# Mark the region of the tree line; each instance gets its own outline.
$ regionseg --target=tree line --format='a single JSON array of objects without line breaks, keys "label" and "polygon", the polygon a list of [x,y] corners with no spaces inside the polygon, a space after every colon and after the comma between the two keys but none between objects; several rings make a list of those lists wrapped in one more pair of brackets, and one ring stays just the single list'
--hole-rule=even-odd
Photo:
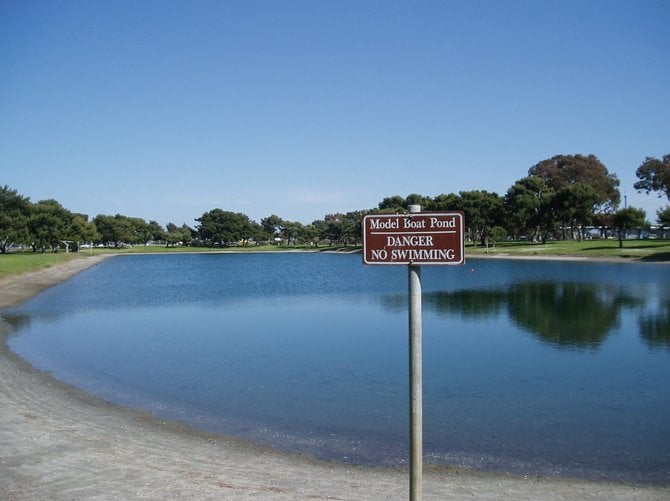
[{"label": "tree line", "polygon": [[[463,191],[430,197],[417,194],[388,196],[374,208],[327,215],[309,224],[285,220],[274,214],[255,222],[245,214],[215,208],[197,217],[195,226],[168,224],[164,227],[155,221],[122,215],[98,215],[91,219],[86,215],[72,212],[53,199],[34,202],[6,185],[0,189],[0,252],[6,253],[14,246],[30,246],[34,252],[76,249],[84,243],[117,247],[157,242],[167,246],[188,245],[215,247],[269,243],[324,245],[360,243],[362,218],[368,213],[396,213],[406,211],[409,205],[421,205],[423,211],[460,210],[464,212],[468,240],[481,244],[504,239],[525,239],[535,242],[544,242],[548,239],[582,239],[587,227],[617,232],[621,246],[627,230],[649,226],[645,211],[632,207],[620,207],[619,179],[609,171],[595,155],[572,155],[558,155],[540,162],[530,168],[526,177],[518,180],[502,195],[484,190]],[[670,200],[670,154],[660,159],[647,157],[637,170],[635,189],[664,196]],[[670,226],[670,205],[657,212],[657,224]]]}]

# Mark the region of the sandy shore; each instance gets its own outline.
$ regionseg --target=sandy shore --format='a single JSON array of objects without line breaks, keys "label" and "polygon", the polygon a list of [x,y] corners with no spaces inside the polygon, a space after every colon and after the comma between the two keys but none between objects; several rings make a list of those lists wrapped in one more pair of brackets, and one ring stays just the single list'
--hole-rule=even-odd
[{"label": "sandy shore", "polygon": [[[0,500],[64,499],[156,499],[179,498],[202,499],[294,499],[350,500],[407,499],[408,483],[406,472],[390,469],[357,467],[315,460],[302,456],[257,447],[238,439],[196,432],[178,424],[159,421],[146,413],[111,404],[54,380],[49,375],[36,371],[7,348],[5,341],[9,326],[0,323]],[[424,472],[424,499],[614,499],[629,500],[670,499],[670,488],[564,479],[511,476],[450,469],[426,468]],[[104,259],[93,257],[79,259],[35,273],[21,275],[0,281],[0,308],[14,305]]]}]

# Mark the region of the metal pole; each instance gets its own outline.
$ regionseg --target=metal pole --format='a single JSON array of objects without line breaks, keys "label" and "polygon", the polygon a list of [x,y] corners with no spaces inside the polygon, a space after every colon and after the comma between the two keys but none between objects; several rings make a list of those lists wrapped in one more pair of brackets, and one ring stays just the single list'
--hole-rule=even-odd
[{"label": "metal pole", "polygon": [[[418,501],[422,499],[422,429],[423,425],[422,418],[422,301],[421,278],[421,266],[410,264],[408,268],[409,308],[409,376],[410,400],[410,501]],[[420,206],[409,206],[410,213],[420,212]]]}]

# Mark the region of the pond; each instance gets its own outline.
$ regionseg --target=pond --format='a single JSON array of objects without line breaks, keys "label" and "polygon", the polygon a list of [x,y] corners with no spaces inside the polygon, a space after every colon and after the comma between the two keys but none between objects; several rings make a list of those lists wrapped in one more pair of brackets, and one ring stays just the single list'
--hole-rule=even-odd
[{"label": "pond", "polygon": [[[240,436],[260,444],[355,464],[406,465],[408,460],[408,364],[407,269],[403,267],[364,267],[360,255],[313,253],[255,253],[117,256],[16,307],[0,312],[16,329],[8,341],[11,349],[54,377],[111,401],[145,409],[162,418],[181,421],[197,429]],[[658,264],[595,263],[473,259],[458,267],[423,267],[424,419],[425,462],[500,471],[667,484],[670,472],[670,266]]]}]

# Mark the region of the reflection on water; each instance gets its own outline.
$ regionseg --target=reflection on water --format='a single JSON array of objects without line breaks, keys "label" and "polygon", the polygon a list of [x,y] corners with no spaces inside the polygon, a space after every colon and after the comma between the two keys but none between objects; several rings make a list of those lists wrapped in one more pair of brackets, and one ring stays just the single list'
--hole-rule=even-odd
[{"label": "reflection on water", "polygon": [[640,335],[649,348],[653,349],[658,348],[664,349],[670,351],[670,301],[665,301],[659,309],[658,313],[650,313],[642,314],[639,319],[639,323]]},{"label": "reflection on water", "polygon": [[22,329],[28,328],[33,317],[29,314],[25,313],[3,313],[2,318],[12,329],[15,333]]},{"label": "reflection on water", "polygon": [[620,308],[624,300],[617,290],[591,284],[557,283],[533,283],[512,287],[509,296],[509,312],[519,326],[535,334],[544,341],[560,346],[595,348],[599,346],[608,334],[618,325]]},{"label": "reflection on water", "polygon": [[[596,349],[601,344],[608,334],[618,327],[621,308],[636,308],[644,299],[633,297],[617,287],[588,283],[526,282],[510,285],[509,289],[488,291],[482,290],[464,290],[452,292],[432,292],[424,296],[424,307],[446,316],[455,315],[465,318],[482,319],[488,316],[495,316],[506,310],[517,326],[537,336],[541,341],[560,347]],[[648,341],[651,348],[665,343],[668,338],[668,310],[666,306],[665,317],[650,315],[640,317],[641,335]],[[403,299],[396,296],[391,300],[399,305]]]},{"label": "reflection on water", "polygon": [[509,301],[506,293],[500,290],[460,290],[455,292],[434,292],[425,294],[423,298],[423,303],[425,308],[432,309],[444,315],[458,315],[467,318],[475,319],[498,314],[502,308],[504,308]]},{"label": "reflection on water", "polygon": [[[407,449],[407,276],[405,267],[362,267],[359,256],[303,254],[124,256],[108,260],[16,308],[0,313],[15,328],[9,346],[39,368],[111,401],[146,409],[164,418],[184,421],[200,429],[243,436],[254,441],[330,459],[369,464],[405,464]],[[665,483],[670,479],[670,332],[670,266],[519,262],[474,260],[466,267],[424,268],[424,450],[428,461],[483,469]]]}]

